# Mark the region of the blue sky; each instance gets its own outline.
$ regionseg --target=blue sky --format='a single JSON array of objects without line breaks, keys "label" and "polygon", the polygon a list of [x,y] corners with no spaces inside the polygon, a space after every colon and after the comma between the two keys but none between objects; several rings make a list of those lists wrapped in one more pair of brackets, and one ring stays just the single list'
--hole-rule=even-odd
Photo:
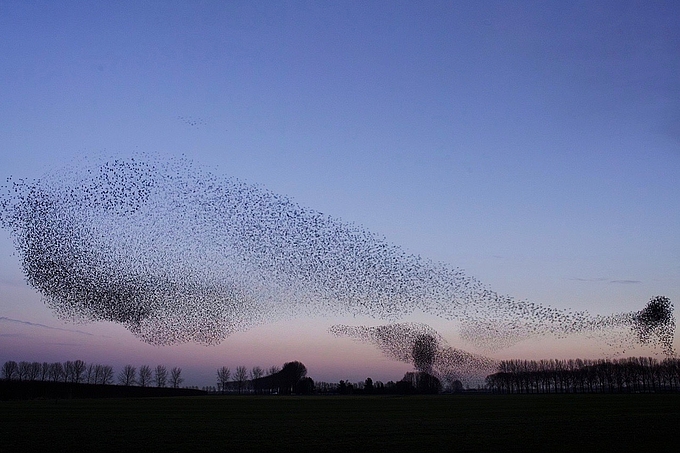
[{"label": "blue sky", "polygon": [[[161,158],[183,155],[216,173],[234,176],[293,198],[297,203],[366,227],[413,253],[461,267],[499,293],[547,305],[603,313],[636,310],[658,293],[680,302],[680,181],[680,4],[673,2],[588,1],[584,2],[26,2],[0,1],[0,177],[34,178],[90,155],[128,156],[143,152]],[[334,319],[286,321],[228,339],[218,347],[198,349],[203,360],[189,366],[197,385],[231,354],[232,365],[267,365],[302,359],[312,374],[328,380],[369,375],[397,379],[404,368],[383,360],[367,346],[329,337],[325,330]],[[108,350],[123,363],[131,355],[140,362],[162,354],[171,366],[195,352],[190,345],[160,349],[146,346],[115,325],[65,325],[69,329],[106,334],[94,343],[88,335],[76,334],[67,348],[47,348],[55,360],[71,360],[77,352],[94,357]],[[0,232],[0,317],[64,328],[25,283],[7,231]],[[44,360],[45,328],[0,320],[0,360]],[[576,354],[593,357],[603,351],[575,340],[568,348],[556,341],[547,346],[530,342],[499,354]],[[455,330],[447,323],[418,313],[414,318],[432,323],[455,344]],[[23,357],[2,332],[34,345]],[[357,356],[364,357],[365,368],[338,375]],[[285,355],[272,353],[280,344],[289,344]],[[309,338],[300,345],[289,333]],[[335,360],[318,359],[330,350]],[[251,358],[260,353],[267,364]]]}]

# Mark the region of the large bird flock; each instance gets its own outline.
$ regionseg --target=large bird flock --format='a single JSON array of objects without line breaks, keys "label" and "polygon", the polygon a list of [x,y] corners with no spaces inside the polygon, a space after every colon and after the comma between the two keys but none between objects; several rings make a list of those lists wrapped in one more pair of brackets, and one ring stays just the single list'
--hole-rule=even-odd
[{"label": "large bird flock", "polygon": [[0,201],[0,221],[12,232],[28,283],[37,289],[59,317],[82,321],[112,321],[122,324],[142,340],[154,344],[171,344],[190,341],[213,345],[232,333],[264,322],[303,315],[359,314],[394,323],[418,309],[458,323],[461,337],[473,345],[494,350],[535,335],[599,334],[605,336],[624,330],[640,340],[672,351],[674,324],[670,300],[643,311],[602,316],[548,307],[499,295],[460,269],[413,255],[365,229],[299,205],[260,186],[212,174],[183,159],[167,161],[145,158],[112,160],[95,163],[83,162],[35,181],[9,180]]}]

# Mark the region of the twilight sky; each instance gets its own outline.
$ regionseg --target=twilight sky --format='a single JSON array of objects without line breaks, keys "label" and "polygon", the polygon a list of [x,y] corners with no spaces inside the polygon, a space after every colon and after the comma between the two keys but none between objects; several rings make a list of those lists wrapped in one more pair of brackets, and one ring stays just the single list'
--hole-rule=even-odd
[{"label": "twilight sky", "polygon": [[[652,296],[663,295],[680,304],[680,43],[680,3],[674,1],[390,2],[32,2],[0,1],[0,176],[33,179],[89,156],[129,157],[143,152],[160,159],[183,156],[217,174],[231,176],[292,198],[299,204],[364,227],[412,253],[460,267],[499,293],[545,305],[602,314],[639,310]],[[344,316],[294,317],[232,335],[217,346],[184,345],[160,347],[143,344],[123,328],[112,323],[74,324],[57,319],[25,281],[8,231],[0,229],[0,360],[61,361],[78,359],[120,366],[160,363],[184,367],[188,385],[214,385],[217,366],[269,366],[300,359],[316,380],[397,380],[411,367],[385,359],[374,347],[330,335],[327,330],[333,323],[381,325],[381,320]],[[606,344],[580,337],[555,340],[533,339],[491,354],[494,358],[603,357],[611,353]],[[426,313],[416,313],[405,321],[427,322],[456,347],[483,353],[458,340],[455,325]],[[625,354],[648,354],[642,346]]]}]

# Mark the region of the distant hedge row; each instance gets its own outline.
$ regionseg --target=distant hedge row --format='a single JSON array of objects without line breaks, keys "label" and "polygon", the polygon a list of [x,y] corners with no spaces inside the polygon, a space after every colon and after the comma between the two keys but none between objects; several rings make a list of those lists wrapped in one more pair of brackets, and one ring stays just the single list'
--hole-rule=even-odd
[{"label": "distant hedge row", "polygon": [[667,358],[661,361],[650,357],[630,357],[621,359],[584,360],[580,359],[558,360],[507,360],[500,363],[497,372],[486,377],[486,386],[494,392],[505,393],[552,393],[673,392],[680,392],[680,358]]}]

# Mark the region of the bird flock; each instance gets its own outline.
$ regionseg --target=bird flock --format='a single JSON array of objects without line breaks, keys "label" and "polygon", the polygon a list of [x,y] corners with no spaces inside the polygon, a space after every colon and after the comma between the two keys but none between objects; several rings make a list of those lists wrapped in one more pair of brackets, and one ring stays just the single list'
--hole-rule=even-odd
[{"label": "bird flock", "polygon": [[[609,338],[624,331],[638,341],[662,347],[667,354],[673,351],[674,320],[670,300],[658,297],[640,312],[599,315],[554,308],[499,295],[458,268],[409,253],[364,228],[302,206],[287,197],[237,179],[215,175],[184,159],[163,160],[147,156],[94,162],[83,161],[35,180],[9,179],[0,198],[0,220],[3,227],[10,230],[28,283],[39,291],[47,305],[61,318],[79,321],[110,321],[122,324],[144,342],[161,345],[193,341],[214,345],[232,333],[270,321],[299,316],[363,315],[393,323],[418,310],[457,322],[461,338],[472,345],[490,350],[502,348],[529,337],[547,335],[595,334]],[[400,337],[424,329],[396,327],[383,337],[394,343],[391,356],[400,357]],[[449,349],[455,362],[458,351]]]},{"label": "bird flock", "polygon": [[388,358],[413,365],[416,370],[436,376],[441,380],[452,382],[458,380],[467,383],[480,380],[495,371],[498,364],[496,360],[480,355],[471,353],[449,346],[445,339],[430,326],[420,323],[395,323],[375,327],[363,326],[334,325],[328,330],[334,335],[340,337],[344,336],[362,342],[374,345]]}]

